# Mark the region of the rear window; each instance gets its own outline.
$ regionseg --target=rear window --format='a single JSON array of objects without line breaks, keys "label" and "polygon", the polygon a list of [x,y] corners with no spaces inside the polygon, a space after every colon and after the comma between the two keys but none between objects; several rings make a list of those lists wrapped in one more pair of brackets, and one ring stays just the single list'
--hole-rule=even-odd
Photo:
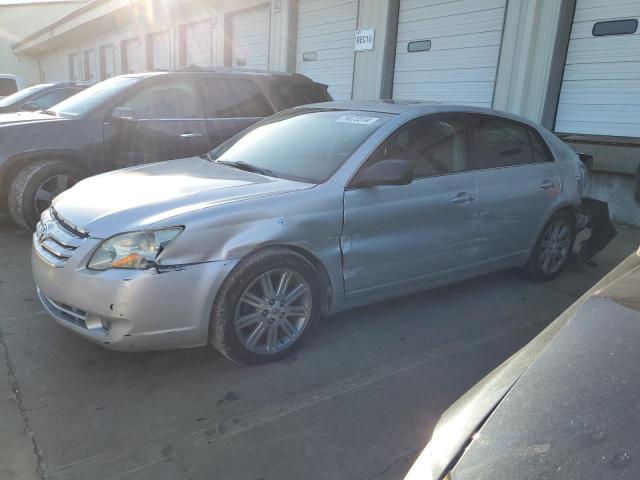
[{"label": "rear window", "polygon": [[6,78],[0,78],[0,96],[6,96],[11,95],[18,90],[16,82],[14,79]]},{"label": "rear window", "polygon": [[327,91],[323,86],[316,84],[306,84],[283,83],[275,87],[282,104],[283,109],[306,104],[316,103],[330,101],[331,98]]},{"label": "rear window", "polygon": [[204,114],[206,118],[232,118],[265,117],[272,115],[274,110],[262,92],[255,84],[248,80],[241,79],[217,78],[206,78],[203,82],[205,101],[203,102]]}]

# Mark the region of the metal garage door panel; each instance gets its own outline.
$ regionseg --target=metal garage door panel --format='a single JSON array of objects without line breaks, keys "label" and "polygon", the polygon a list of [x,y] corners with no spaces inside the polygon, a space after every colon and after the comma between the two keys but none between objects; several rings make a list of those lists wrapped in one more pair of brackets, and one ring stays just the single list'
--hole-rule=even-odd
[{"label": "metal garage door panel", "polygon": [[138,39],[131,39],[123,42],[124,46],[123,47],[125,63],[124,68],[124,73],[136,73],[142,71],[141,58],[140,43]]},{"label": "metal garage door panel", "polygon": [[594,24],[600,21],[636,18],[640,15],[637,0],[578,0],[568,49],[555,127],[556,132],[567,133],[640,137],[640,30],[634,34],[594,37],[592,31]]},{"label": "metal garage door panel", "polygon": [[238,12],[233,14],[232,19],[232,67],[259,69],[268,69],[269,57],[270,15],[270,7],[268,3],[252,9]]},{"label": "metal garage door panel", "polygon": [[151,35],[152,47],[152,69],[157,70],[168,70],[171,68],[170,43],[170,33],[167,31],[161,32]]},{"label": "metal garage door panel", "polygon": [[91,81],[98,81],[98,76],[97,53],[95,49],[92,49],[85,52],[85,71],[84,80]]},{"label": "metal garage door panel", "polygon": [[[393,99],[432,100],[490,107],[492,103],[506,4],[506,0],[459,0],[453,1],[431,0],[401,0],[399,17],[393,90]],[[409,43],[418,40],[431,40],[430,51],[410,53],[406,50]]]},{"label": "metal garage door panel", "polygon": [[357,26],[358,0],[300,0],[298,18],[298,30],[296,60],[296,71],[310,77],[316,81],[329,85],[329,91],[334,99],[351,99],[355,54],[354,50],[355,32]]},{"label": "metal garage door panel", "polygon": [[113,45],[108,45],[101,47],[100,51],[101,57],[101,81],[115,76],[115,54]]},{"label": "metal garage door panel", "polygon": [[185,40],[186,42],[186,65],[212,66],[212,22],[208,20],[191,24],[186,26]]}]

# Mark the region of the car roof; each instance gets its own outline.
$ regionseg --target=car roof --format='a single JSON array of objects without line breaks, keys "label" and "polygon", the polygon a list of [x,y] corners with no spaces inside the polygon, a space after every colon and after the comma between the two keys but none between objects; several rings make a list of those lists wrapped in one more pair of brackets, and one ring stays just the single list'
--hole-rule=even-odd
[{"label": "car roof", "polygon": [[411,113],[418,115],[436,113],[449,113],[453,112],[466,113],[474,113],[485,114],[504,118],[526,124],[537,128],[537,124],[529,119],[508,112],[482,107],[433,101],[411,100],[384,100],[362,101],[345,100],[343,101],[332,101],[312,104],[294,108],[309,107],[328,109],[339,109],[393,114],[397,115]]},{"label": "car roof", "polygon": [[127,77],[142,78],[148,78],[163,75],[179,75],[187,73],[192,74],[214,75],[221,76],[242,76],[251,77],[276,78],[285,80],[300,81],[316,83],[310,78],[304,75],[298,73],[276,72],[267,70],[245,69],[239,69],[220,67],[201,67],[192,65],[177,70],[167,71],[158,71],[128,74],[122,75]]}]

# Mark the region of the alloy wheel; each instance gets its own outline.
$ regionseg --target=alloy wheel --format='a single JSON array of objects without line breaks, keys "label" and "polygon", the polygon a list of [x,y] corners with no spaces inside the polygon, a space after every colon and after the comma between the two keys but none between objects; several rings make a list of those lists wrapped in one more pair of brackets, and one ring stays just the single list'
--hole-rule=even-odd
[{"label": "alloy wheel", "polygon": [[237,305],[235,316],[235,324],[236,332],[244,347],[252,352],[260,354],[272,354],[283,350],[293,343],[300,335],[309,321],[312,310],[312,300],[311,289],[303,277],[292,269],[279,269],[267,272],[259,276],[245,289]]},{"label": "alloy wheel", "polygon": [[72,176],[64,174],[56,174],[44,180],[39,186],[36,191],[34,205],[36,212],[36,216],[39,218],[43,211],[47,209],[50,205],[52,200],[58,195],[72,186],[75,180]]},{"label": "alloy wheel", "polygon": [[540,246],[539,265],[545,274],[552,275],[558,272],[567,259],[571,250],[571,228],[567,222],[563,219],[558,219],[548,225],[544,233]]}]

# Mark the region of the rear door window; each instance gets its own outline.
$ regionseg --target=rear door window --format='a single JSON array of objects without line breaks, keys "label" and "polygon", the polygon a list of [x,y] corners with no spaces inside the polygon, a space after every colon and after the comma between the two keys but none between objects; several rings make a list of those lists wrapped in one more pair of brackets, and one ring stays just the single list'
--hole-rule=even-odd
[{"label": "rear door window", "polygon": [[8,96],[14,93],[18,90],[17,85],[15,80],[10,78],[0,78],[0,97]]},{"label": "rear door window", "polygon": [[471,159],[475,168],[486,169],[532,164],[532,150],[530,142],[528,129],[524,126],[508,120],[486,115],[471,115],[473,147]]},{"label": "rear door window", "polygon": [[236,79],[224,78],[205,78],[201,83],[205,101],[203,103],[205,118],[242,118],[265,117],[272,115],[274,110],[260,89],[250,80],[240,78]]},{"label": "rear door window", "polygon": [[552,162],[553,158],[549,151],[548,146],[544,142],[538,133],[530,129],[529,132],[532,147],[533,163],[539,163]]},{"label": "rear door window", "polygon": [[314,84],[300,84],[284,82],[274,86],[280,100],[283,109],[301,105],[330,101],[331,99],[327,92],[322,86]]}]

